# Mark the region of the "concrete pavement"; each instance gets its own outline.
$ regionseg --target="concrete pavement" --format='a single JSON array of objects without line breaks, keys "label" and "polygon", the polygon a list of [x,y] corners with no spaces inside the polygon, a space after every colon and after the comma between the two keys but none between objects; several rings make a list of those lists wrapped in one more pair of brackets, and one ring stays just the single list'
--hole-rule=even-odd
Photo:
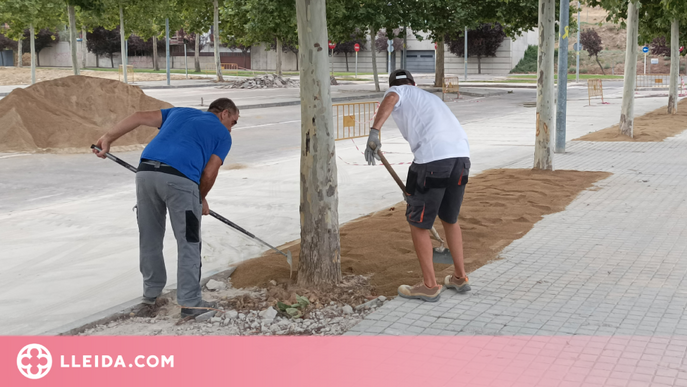
[{"label": "concrete pavement", "polygon": [[[0,155],[0,170],[9,177],[0,183],[0,193],[8,199],[0,210],[0,263],[4,268],[0,275],[0,334],[35,334],[48,331],[140,296],[141,287],[137,253],[137,233],[132,208],[134,201],[133,174],[110,161],[96,160],[90,155],[37,155]],[[298,107],[277,109],[254,110],[252,115],[242,112],[241,124],[247,126],[234,134],[236,148],[221,175],[208,199],[212,208],[275,246],[298,238],[298,172],[300,145]],[[533,92],[480,99],[476,98],[453,101],[447,104],[462,121],[470,138],[474,172],[501,166],[523,157],[531,157],[533,149],[534,109],[523,108],[520,101],[532,98]],[[340,221],[345,222],[396,203],[401,199],[396,186],[382,167],[361,166],[363,158],[352,140],[337,143],[339,173]],[[259,254],[264,250],[211,218],[203,222],[203,262],[205,275]],[[584,106],[586,101],[570,101],[569,133],[572,138],[616,123],[620,104],[618,100],[609,105]],[[408,147],[391,123],[384,131],[384,146],[392,163],[412,161]],[[644,99],[637,102],[636,115],[666,104],[665,99]],[[165,242],[168,270],[176,271],[174,239],[170,234]],[[136,152],[118,155],[135,163]],[[399,174],[405,173],[405,166],[398,165]],[[355,140],[359,146],[365,140]]]}]

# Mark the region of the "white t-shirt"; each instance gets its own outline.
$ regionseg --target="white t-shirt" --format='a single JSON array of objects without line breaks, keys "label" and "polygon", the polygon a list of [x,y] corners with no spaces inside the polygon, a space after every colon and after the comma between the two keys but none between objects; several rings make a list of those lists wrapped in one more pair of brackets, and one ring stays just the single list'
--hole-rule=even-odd
[{"label": "white t-shirt", "polygon": [[466,134],[456,117],[440,98],[415,86],[409,85],[391,86],[384,95],[395,93],[400,97],[393,110],[392,116],[404,138],[408,141],[415,158],[415,163],[423,164],[438,160],[457,157],[469,157],[469,146]]}]

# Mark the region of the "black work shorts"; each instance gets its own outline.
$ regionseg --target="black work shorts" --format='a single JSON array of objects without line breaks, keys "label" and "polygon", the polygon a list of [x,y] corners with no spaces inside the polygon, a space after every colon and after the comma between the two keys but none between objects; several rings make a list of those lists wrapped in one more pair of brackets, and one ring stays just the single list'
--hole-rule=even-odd
[{"label": "black work shorts", "polygon": [[469,157],[462,157],[439,160],[424,164],[413,163],[409,168],[406,186],[406,200],[407,204],[406,217],[409,223],[413,226],[424,229],[431,229],[437,214],[440,219],[448,223],[453,224],[457,222],[458,217],[463,199],[471,164]]}]

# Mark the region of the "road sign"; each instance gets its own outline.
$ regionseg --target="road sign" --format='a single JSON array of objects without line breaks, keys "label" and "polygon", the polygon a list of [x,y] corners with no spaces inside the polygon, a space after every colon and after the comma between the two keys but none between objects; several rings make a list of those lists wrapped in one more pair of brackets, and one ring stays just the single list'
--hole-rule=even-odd
[{"label": "road sign", "polygon": [[336,44],[335,44],[330,41],[329,40],[328,45],[329,49],[334,49],[336,46]]},{"label": "road sign", "polygon": [[659,59],[657,58],[651,58],[651,62],[652,66],[654,64],[659,64]]},{"label": "road sign", "polygon": [[354,43],[354,48],[355,52],[359,52],[360,48],[360,46],[357,42],[355,45]]},{"label": "road sign", "polygon": [[434,49],[437,50],[437,45],[435,42],[434,47]]},{"label": "road sign", "polygon": [[683,52],[684,48],[684,46],[681,46],[679,50],[681,52]]},{"label": "road sign", "polygon": [[393,40],[388,40],[387,42],[388,48],[388,52],[390,52],[390,53],[394,51],[393,42]]},{"label": "road sign", "polygon": [[582,47],[579,43],[575,43],[573,46],[573,50],[576,51],[582,51]]},{"label": "road sign", "polygon": [[648,53],[649,51],[649,47],[645,46],[642,48],[643,53]]}]

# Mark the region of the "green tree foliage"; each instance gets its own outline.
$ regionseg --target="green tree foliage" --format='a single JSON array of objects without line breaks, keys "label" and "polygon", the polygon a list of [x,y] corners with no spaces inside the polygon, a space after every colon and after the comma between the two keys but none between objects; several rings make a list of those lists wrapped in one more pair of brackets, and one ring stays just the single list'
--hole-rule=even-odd
[{"label": "green tree foliage", "polygon": [[650,51],[652,55],[659,56],[670,57],[671,53],[671,49],[666,40],[665,36],[660,36],[662,37],[657,37],[653,39],[649,46],[650,47]]},{"label": "green tree foliage", "polygon": [[360,52],[366,50],[365,44],[366,40],[363,38],[361,38],[359,33],[354,33],[350,35],[350,40],[336,43],[336,45],[333,50],[334,54],[344,54],[346,61],[346,71],[349,71],[348,54],[355,55],[355,44],[358,44],[360,48]]},{"label": "green tree foliage", "polygon": [[605,76],[605,72],[598,58],[598,54],[603,50],[603,46],[602,41],[600,37],[596,31],[592,29],[586,29],[581,32],[580,38],[580,42],[582,46],[588,53],[590,58],[594,57],[602,72]]},{"label": "green tree foliage", "polygon": [[[478,57],[478,73],[481,74],[481,57],[495,57],[496,53],[506,36],[503,28],[499,23],[491,24],[486,23],[478,26],[478,27],[468,31],[468,57]],[[464,31],[446,35],[444,39],[449,48],[450,53],[460,56],[464,56],[465,48],[465,39]]]}]

